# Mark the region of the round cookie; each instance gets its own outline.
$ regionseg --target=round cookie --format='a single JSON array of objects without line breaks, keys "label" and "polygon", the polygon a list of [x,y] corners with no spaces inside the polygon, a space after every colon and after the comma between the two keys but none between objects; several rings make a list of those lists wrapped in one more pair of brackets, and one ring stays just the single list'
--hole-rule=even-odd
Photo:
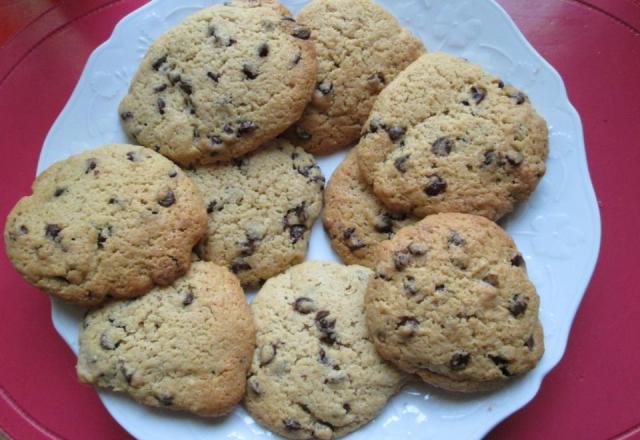
[{"label": "round cookie", "polygon": [[368,328],[379,353],[404,371],[417,374],[426,382],[449,390],[467,392],[489,390],[502,385],[511,377],[524,374],[535,366],[544,351],[543,335],[538,317],[539,299],[534,286],[528,279],[523,259],[512,240],[499,226],[485,218],[473,215],[449,213],[429,216],[414,225],[402,229],[395,238],[379,245],[376,275],[369,284],[365,304]]},{"label": "round cookie", "polygon": [[353,149],[345,159],[336,169],[332,175],[326,189],[324,198],[325,204],[323,215],[323,222],[331,240],[332,247],[347,264],[359,264],[371,268],[375,268],[375,248],[377,244],[394,236],[397,231],[403,227],[414,223],[419,220],[405,214],[395,214],[391,212],[377,199],[368,185],[360,178],[356,153]]},{"label": "round cookie", "polygon": [[90,310],[84,319],[80,334],[80,349],[76,372],[81,381],[128,394],[143,404],[175,410],[185,410],[204,416],[219,416],[230,412],[243,397],[247,372],[255,345],[255,329],[250,311],[237,278],[226,269],[209,262],[194,262],[186,276],[171,286],[155,289],[143,297],[128,301],[113,301],[98,309]]},{"label": "round cookie", "polygon": [[425,52],[422,42],[401,26],[395,18],[382,7],[368,0],[313,0],[304,7],[298,16],[298,21],[311,29],[311,40],[315,45],[318,63],[318,70],[312,99],[298,122],[287,131],[289,138],[296,144],[315,154],[328,154],[347,146],[359,138],[361,129],[379,92],[407,66]]},{"label": "round cookie", "polygon": [[245,405],[252,416],[259,422],[278,434],[291,439],[315,438],[325,440],[343,436],[368,422],[382,409],[389,398],[397,392],[404,380],[401,373],[378,356],[367,332],[363,310],[365,290],[373,271],[360,266],[344,266],[334,263],[309,261],[294,267],[267,282],[254,299],[251,307],[257,328],[257,346],[248,378]]},{"label": "round cookie", "polygon": [[230,163],[198,168],[187,172],[201,192],[209,217],[207,240],[202,242],[197,251],[201,257],[230,268],[240,279],[244,286],[254,286],[292,266],[304,260],[308,246],[311,228],[321,211],[324,177],[313,156],[281,139],[266,144],[258,151]]},{"label": "round cookie", "polygon": [[479,215],[496,220],[513,210],[515,204],[528,198],[545,172],[545,162],[548,152],[548,135],[546,123],[535,111],[526,95],[475,65],[461,58],[442,53],[430,53],[423,56],[406,69],[380,95],[374,106],[357,149],[360,168],[363,178],[373,186],[374,193],[391,209],[398,212],[411,212],[420,217],[440,212],[461,212]]},{"label": "round cookie", "polygon": [[28,281],[43,290],[64,300],[78,304],[95,305],[107,298],[129,298],[144,294],[155,285],[168,285],[186,272],[190,264],[192,248],[206,232],[206,210],[197,189],[186,175],[168,159],[144,147],[122,144],[112,144],[81,153],[54,164],[37,177],[32,187],[33,194],[22,198],[8,216],[4,231],[7,255],[15,267]]},{"label": "round cookie", "polygon": [[207,8],[191,16],[158,38],[149,48],[119,108],[120,117],[125,131],[138,143],[153,149],[184,166],[225,161],[245,154],[278,135],[299,118],[313,91],[316,69],[315,52],[309,38],[309,29],[296,23],[285,8],[275,1],[267,0],[254,1],[238,0]]}]

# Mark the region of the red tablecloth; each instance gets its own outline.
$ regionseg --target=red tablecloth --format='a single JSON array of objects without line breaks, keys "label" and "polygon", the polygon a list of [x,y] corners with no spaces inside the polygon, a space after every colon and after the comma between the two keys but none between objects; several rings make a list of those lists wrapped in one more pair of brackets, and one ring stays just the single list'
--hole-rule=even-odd
[{"label": "red tablecloth", "polygon": [[[631,438],[640,432],[640,344],[639,340],[640,292],[636,264],[640,263],[640,207],[640,0],[500,0],[538,51],[558,69],[565,80],[572,101],[582,116],[591,171],[602,212],[603,238],[599,264],[576,319],[563,361],[545,380],[537,397],[527,406],[497,427],[488,437],[495,439],[588,439]],[[142,4],[143,0],[0,1],[0,41],[22,27],[0,50],[0,125],[2,198],[0,205],[1,222],[19,197],[29,192],[43,138],[70,94],[90,52],[106,39],[120,18]],[[74,374],[75,357],[51,326],[49,298],[27,285],[11,267],[4,253],[0,251],[0,273],[3,289],[0,298],[0,428],[15,439],[69,438],[74,439],[127,439],[127,434],[110,417],[91,388],[78,384]]]}]

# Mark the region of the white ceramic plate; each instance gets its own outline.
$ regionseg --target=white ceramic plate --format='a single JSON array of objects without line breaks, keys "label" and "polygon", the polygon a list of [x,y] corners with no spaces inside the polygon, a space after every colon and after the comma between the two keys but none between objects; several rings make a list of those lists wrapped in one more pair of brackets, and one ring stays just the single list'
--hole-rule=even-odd
[{"label": "white ceramic plate", "polygon": [[[466,57],[527,92],[537,109],[547,120],[550,130],[550,154],[547,173],[532,198],[502,223],[515,239],[526,260],[529,273],[541,296],[541,319],[544,327],[546,351],[539,365],[530,373],[497,392],[472,396],[458,396],[418,384],[405,387],[373,422],[351,435],[349,439],[403,438],[411,439],[481,438],[494,426],[534,397],[544,376],[558,363],[563,354],[572,321],[596,263],[600,240],[600,221],[598,208],[588,171],[580,118],[568,100],[561,77],[528,43],[505,12],[492,0],[378,0],[425,41],[430,51],[442,50]],[[149,44],[160,34],[200,8],[218,2],[202,0],[155,0],[125,17],[116,27],[111,37],[93,52],[70,99],[48,134],[41,153],[38,172],[60,159],[104,143],[128,141],[118,122],[117,106]],[[247,439],[273,436],[254,422],[241,407],[221,420],[209,420],[146,408],[121,395],[100,391],[100,396],[108,410],[119,423],[135,437],[143,439]],[[53,300],[53,322],[59,333],[77,354],[79,324],[83,311]],[[319,222],[313,229],[308,258],[338,261]],[[345,154],[339,154],[318,161],[327,178]],[[304,0],[284,0],[294,13],[304,4]]]}]

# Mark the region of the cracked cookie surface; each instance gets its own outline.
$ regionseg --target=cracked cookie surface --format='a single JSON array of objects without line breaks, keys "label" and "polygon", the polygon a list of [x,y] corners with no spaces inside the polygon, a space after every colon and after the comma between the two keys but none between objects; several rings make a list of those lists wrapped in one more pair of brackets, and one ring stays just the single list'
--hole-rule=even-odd
[{"label": "cracked cookie surface", "polygon": [[352,150],[345,159],[336,169],[332,175],[325,191],[325,205],[323,215],[323,221],[333,248],[346,264],[359,264],[371,268],[375,268],[375,247],[381,242],[392,238],[401,228],[415,223],[419,220],[407,214],[397,214],[390,211],[374,195],[371,188],[359,175],[356,152]]},{"label": "cracked cookie surface", "polygon": [[167,285],[186,272],[190,263],[192,248],[206,232],[206,214],[204,205],[196,187],[180,168],[164,157],[144,147],[121,144],[110,144],[75,155],[54,164],[37,177],[32,187],[32,195],[21,198],[8,216],[4,232],[7,253],[12,263],[28,281],[43,290],[64,300],[79,304],[96,305],[108,297],[127,298],[142,295],[156,285]]},{"label": "cracked cookie surface", "polygon": [[454,391],[472,392],[492,389],[503,385],[510,377],[524,374],[535,366],[544,351],[543,333],[538,317],[539,299],[535,288],[528,278],[524,260],[512,240],[499,226],[483,217],[464,214],[440,214],[427,217],[414,225],[404,228],[392,240],[382,243],[378,248],[376,274],[368,286],[365,304],[368,328],[379,353],[404,371],[419,375],[425,382]]},{"label": "cracked cookie surface", "polygon": [[136,142],[155,150],[184,166],[226,161],[258,148],[262,143],[274,138],[299,118],[311,95],[314,86],[316,67],[315,54],[309,39],[309,29],[296,23],[285,8],[275,1],[263,0],[259,1],[237,0],[223,5],[212,6],[196,13],[157,39],[149,48],[119,108],[120,119],[125,130]]},{"label": "cracked cookie surface", "polygon": [[313,156],[281,139],[268,143],[258,151],[228,163],[196,168],[187,172],[201,192],[209,217],[207,239],[198,246],[198,252],[202,258],[230,268],[240,279],[244,286],[254,286],[305,259],[312,227],[322,208],[322,193],[324,186],[324,177]]},{"label": "cracked cookie surface", "polygon": [[348,145],[357,140],[377,95],[389,83],[407,66],[425,51],[422,42],[399,24],[397,20],[382,7],[368,0],[313,0],[304,7],[298,16],[298,21],[312,30],[310,39],[315,45],[318,64],[318,69],[312,98],[299,121],[287,131],[287,136],[296,144],[315,154],[329,154]]},{"label": "cracked cookie surface", "polygon": [[257,328],[257,345],[247,383],[246,406],[251,415],[262,424],[277,433],[291,439],[318,439],[327,440],[345,435],[371,420],[383,407],[389,398],[399,390],[404,375],[378,356],[366,330],[363,306],[365,289],[373,271],[360,266],[344,266],[334,263],[310,261],[294,267],[267,282],[257,295],[251,306]]},{"label": "cracked cookie surface", "polygon": [[415,214],[420,217],[441,212],[461,212],[480,215],[495,220],[512,211],[516,203],[527,199],[546,170],[545,162],[548,152],[548,135],[546,123],[536,112],[526,95],[475,65],[461,58],[442,53],[431,53],[422,56],[398,76],[380,95],[370,115],[357,148],[359,164],[363,178],[373,186],[374,192],[391,210]]}]

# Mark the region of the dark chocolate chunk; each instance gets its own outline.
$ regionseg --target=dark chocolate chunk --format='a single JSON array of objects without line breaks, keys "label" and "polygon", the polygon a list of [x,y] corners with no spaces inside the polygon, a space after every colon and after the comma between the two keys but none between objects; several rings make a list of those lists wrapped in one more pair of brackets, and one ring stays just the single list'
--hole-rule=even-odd
[{"label": "dark chocolate chunk", "polygon": [[260,45],[258,49],[258,55],[263,58],[268,56],[269,54],[269,45],[265,42]]},{"label": "dark chocolate chunk", "polygon": [[218,83],[221,76],[220,74],[214,73],[209,71],[208,73],[207,71],[207,76],[212,80],[217,83]]},{"label": "dark chocolate chunk", "polygon": [[329,79],[325,79],[317,83],[316,88],[319,91],[324,95],[328,95],[333,89],[333,84]]},{"label": "dark chocolate chunk", "polygon": [[165,101],[161,98],[158,98],[157,101],[157,105],[159,113],[162,115],[165,113],[165,109],[166,105]]},{"label": "dark chocolate chunk", "polygon": [[511,372],[508,370],[507,366],[509,362],[508,360],[503,357],[499,355],[487,355],[500,370],[504,376],[508,377],[512,376]]},{"label": "dark chocolate chunk", "polygon": [[58,225],[54,224],[47,224],[45,228],[45,236],[55,240],[58,236],[62,229],[63,228]]},{"label": "dark chocolate chunk", "polygon": [[21,234],[28,234],[29,230],[25,225],[21,225],[19,229],[20,229]]},{"label": "dark chocolate chunk", "polygon": [[219,145],[223,143],[223,141],[221,137],[217,135],[210,135],[209,138],[213,146],[214,145]]},{"label": "dark chocolate chunk", "polygon": [[298,125],[295,130],[296,134],[296,136],[300,139],[304,141],[309,141],[312,137],[311,133],[308,132]]},{"label": "dark chocolate chunk", "polygon": [[302,314],[308,314],[315,310],[315,302],[311,299],[307,297],[298,297],[294,302],[293,306],[294,310]]},{"label": "dark chocolate chunk", "polygon": [[127,120],[133,117],[133,113],[130,111],[125,111],[121,113],[120,116],[123,121],[126,120]]},{"label": "dark chocolate chunk", "polygon": [[191,305],[194,299],[194,295],[192,291],[188,291],[184,297],[182,302],[183,306],[186,306]]},{"label": "dark chocolate chunk", "polygon": [[438,291],[442,291],[446,290],[446,286],[443,284],[438,284],[435,286],[435,290]]},{"label": "dark chocolate chunk", "polygon": [[87,163],[85,171],[85,174],[87,174],[91,171],[95,169],[97,165],[97,160],[94,158],[90,158],[89,160],[88,158],[86,163]]},{"label": "dark chocolate chunk", "polygon": [[325,350],[321,347],[319,350],[318,357],[319,362],[324,365],[329,366],[331,366],[331,362],[326,355],[326,354]]},{"label": "dark chocolate chunk", "polygon": [[100,230],[97,237],[97,247],[100,249],[104,248],[104,243],[107,241],[108,237],[112,235],[112,226],[108,226],[100,229]]},{"label": "dark chocolate chunk", "polygon": [[499,88],[502,89],[503,89],[505,85],[503,81],[501,80],[499,80],[498,85]]},{"label": "dark chocolate chunk", "polygon": [[415,295],[419,290],[416,284],[416,280],[415,277],[408,275],[410,276],[405,277],[403,281],[403,287],[405,292],[410,295]]},{"label": "dark chocolate chunk", "polygon": [[154,395],[154,397],[158,402],[164,406],[171,406],[173,403],[173,396],[165,394],[160,394],[162,395]]},{"label": "dark chocolate chunk", "polygon": [[468,100],[465,100],[461,101],[461,105],[462,104],[465,106],[470,106],[470,104]]},{"label": "dark chocolate chunk", "polygon": [[497,153],[493,150],[488,150],[484,152],[484,159],[482,164],[485,166],[488,166],[499,161],[499,157]]},{"label": "dark chocolate chunk", "polygon": [[173,170],[175,171],[171,171],[169,174],[170,179],[171,178],[175,178],[177,175],[178,174],[177,171]]},{"label": "dark chocolate chunk", "polygon": [[405,135],[406,131],[405,127],[395,126],[394,127],[390,127],[387,131],[390,138],[394,142],[400,139]]},{"label": "dark chocolate chunk", "polygon": [[214,200],[207,205],[207,213],[209,214],[213,213],[216,207],[218,201]]},{"label": "dark chocolate chunk", "polygon": [[409,258],[409,253],[406,251],[398,251],[393,254],[393,262],[395,266],[396,270],[401,271],[405,269],[408,266],[410,257]]},{"label": "dark chocolate chunk", "polygon": [[386,84],[386,79],[383,73],[381,72],[377,72],[370,76],[368,79],[372,81],[377,81],[381,83],[382,84]]},{"label": "dark chocolate chunk", "polygon": [[59,197],[66,192],[67,189],[65,188],[57,188],[54,193],[54,197]]},{"label": "dark chocolate chunk", "polygon": [[455,141],[449,138],[445,137],[440,137],[434,141],[432,145],[431,150],[436,156],[440,156],[444,157],[450,154],[455,144]]},{"label": "dark chocolate chunk", "polygon": [[164,207],[169,207],[175,203],[175,196],[173,192],[172,191],[168,191],[164,197],[159,200],[158,199],[158,204]]},{"label": "dark chocolate chunk", "polygon": [[401,336],[409,338],[415,335],[415,331],[419,325],[419,321],[415,317],[409,316],[403,316],[396,322],[396,330],[399,330]]},{"label": "dark chocolate chunk", "polygon": [[240,137],[253,131],[257,129],[258,127],[253,121],[243,120],[239,120],[238,123],[237,135]]},{"label": "dark chocolate chunk", "polygon": [[108,204],[118,204],[119,202],[119,200],[117,198],[113,197],[108,200]]},{"label": "dark chocolate chunk", "polygon": [[528,306],[528,298],[523,296],[519,294],[515,294],[512,298],[508,307],[509,311],[513,317],[518,317],[525,313]]},{"label": "dark chocolate chunk", "polygon": [[375,230],[380,233],[393,233],[393,219],[388,213],[384,213],[377,216],[375,220],[374,227]]},{"label": "dark chocolate chunk", "polygon": [[520,267],[525,265],[525,261],[522,255],[518,253],[511,259],[511,263],[513,266]]},{"label": "dark chocolate chunk", "polygon": [[369,127],[369,132],[374,133],[381,129],[386,131],[387,127],[386,124],[382,123],[382,122],[375,118],[371,120]]},{"label": "dark chocolate chunk", "polygon": [[232,134],[234,133],[234,129],[232,125],[229,123],[225,123],[223,127],[223,132],[227,134]]},{"label": "dark chocolate chunk", "polygon": [[131,151],[126,153],[126,156],[128,160],[133,162],[135,161],[137,157],[135,152]]},{"label": "dark chocolate chunk", "polygon": [[168,86],[167,84],[163,84],[154,88],[154,92],[158,93],[164,91]]},{"label": "dark chocolate chunk", "polygon": [[235,273],[239,273],[239,272],[251,270],[252,268],[248,263],[242,260],[237,259],[232,263],[231,268],[232,272]]},{"label": "dark chocolate chunk", "polygon": [[363,248],[368,246],[360,240],[355,233],[355,228],[348,228],[343,231],[343,240],[350,251],[354,252],[355,251]]},{"label": "dark chocolate chunk", "polygon": [[167,59],[167,55],[166,54],[161,57],[155,60],[152,65],[153,70],[158,71],[161,66],[165,63]]},{"label": "dark chocolate chunk", "polygon": [[259,75],[259,73],[258,69],[254,66],[250,64],[244,64],[242,70],[246,78],[252,80],[256,79]]},{"label": "dark chocolate chunk", "polygon": [[190,95],[193,93],[193,89],[191,85],[190,84],[183,81],[181,81],[179,85],[180,88],[185,94]]},{"label": "dark chocolate chunk", "polygon": [[449,367],[451,370],[458,371],[465,369],[467,367],[470,360],[470,354],[465,351],[460,351],[454,353],[450,359],[449,363]]},{"label": "dark chocolate chunk", "polygon": [[300,423],[295,420],[291,419],[283,419],[283,424],[286,429],[290,431],[297,431],[301,429],[301,427]]},{"label": "dark chocolate chunk", "polygon": [[438,175],[434,174],[435,175],[428,176],[428,181],[427,185],[424,189],[424,192],[429,196],[436,196],[441,194],[446,191],[447,185],[446,181]]},{"label": "dark chocolate chunk", "polygon": [[320,339],[320,341],[328,345],[332,345],[337,342],[337,338],[335,332],[335,328],[336,320],[328,317],[330,313],[330,311],[322,310],[316,313],[315,319],[315,323],[317,328],[323,335]]},{"label": "dark chocolate chunk", "polygon": [[466,244],[466,240],[461,237],[457,231],[453,230],[451,230],[451,234],[447,242],[451,245],[458,246],[462,246]]},{"label": "dark chocolate chunk", "polygon": [[410,154],[409,154],[399,157],[394,160],[394,166],[399,172],[404,173],[407,171],[407,162],[410,157]]},{"label": "dark chocolate chunk", "polygon": [[302,27],[300,27],[295,29],[292,33],[293,36],[300,39],[306,40],[310,38],[311,32],[308,28]]},{"label": "dark chocolate chunk", "polygon": [[525,94],[521,92],[518,92],[514,94],[511,94],[508,96],[516,101],[516,105],[520,105],[526,102],[527,98]]},{"label": "dark chocolate chunk", "polygon": [[351,405],[350,407],[349,403],[345,403],[344,405],[343,403],[343,410],[344,408],[347,413],[349,413],[351,410]]},{"label": "dark chocolate chunk", "polygon": [[485,88],[478,86],[472,86],[470,90],[472,98],[475,101],[476,105],[481,103],[485,98],[487,94],[487,90]]}]

